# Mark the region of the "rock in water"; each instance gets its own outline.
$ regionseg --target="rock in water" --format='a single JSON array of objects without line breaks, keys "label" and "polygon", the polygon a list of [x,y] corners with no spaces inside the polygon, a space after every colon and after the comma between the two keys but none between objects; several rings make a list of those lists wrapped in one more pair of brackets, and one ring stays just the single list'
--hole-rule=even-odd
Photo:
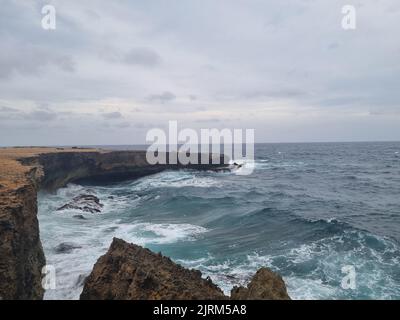
[{"label": "rock in water", "polygon": [[287,293],[285,284],[280,276],[266,268],[261,268],[252,279],[247,288],[239,287],[233,288],[231,298],[223,294],[222,290],[215,285],[209,278],[203,279],[200,271],[187,269],[174,263],[168,258],[136,245],[114,238],[112,243],[107,253],[98,259],[90,275],[85,281],[83,291],[80,297],[83,300],[170,300],[177,299],[196,300],[200,299],[209,300],[235,299],[239,300],[258,299],[285,300],[290,299]]},{"label": "rock in water", "polygon": [[106,299],[129,300],[191,299],[195,300],[202,299],[228,299],[219,288],[208,279],[203,279],[200,271],[186,269],[174,263],[168,258],[136,245],[128,243],[115,237],[108,251],[108,252],[97,261],[93,270],[85,282],[83,291],[80,297],[83,300],[102,300]]},{"label": "rock in water", "polygon": [[82,215],[73,215],[73,219],[74,218],[81,220],[87,220],[87,218],[86,218]]},{"label": "rock in water", "polygon": [[95,213],[100,213],[103,207],[103,204],[101,204],[99,199],[95,196],[90,194],[84,194],[73,198],[74,199],[70,202],[57,209],[57,211],[68,210],[66,209],[79,210],[84,212]]},{"label": "rock in water", "polygon": [[73,251],[75,249],[82,248],[82,247],[73,243],[65,242],[66,243],[62,243],[55,247],[55,252],[61,254],[69,253]]},{"label": "rock in water", "polygon": [[236,300],[291,300],[287,292],[286,286],[281,276],[277,274],[266,268],[260,268],[257,272],[252,279],[246,288],[242,287],[234,287],[231,292],[231,299]]}]

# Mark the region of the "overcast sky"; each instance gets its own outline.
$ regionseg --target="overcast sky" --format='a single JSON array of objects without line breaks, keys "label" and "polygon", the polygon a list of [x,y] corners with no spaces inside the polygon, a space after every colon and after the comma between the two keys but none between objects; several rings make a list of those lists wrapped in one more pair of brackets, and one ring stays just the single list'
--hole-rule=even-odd
[{"label": "overcast sky", "polygon": [[[337,141],[400,140],[400,0],[367,0],[363,1],[341,0],[172,0],[148,1],[70,0],[58,1],[0,0],[0,145],[140,144],[145,142],[146,131],[155,127],[165,128],[169,120],[177,120],[181,128],[254,128],[257,142]],[[44,30],[41,26],[41,9],[44,4],[53,4],[58,12],[56,30]],[[357,29],[345,31],[342,27],[342,6],[352,4],[357,10]]]}]

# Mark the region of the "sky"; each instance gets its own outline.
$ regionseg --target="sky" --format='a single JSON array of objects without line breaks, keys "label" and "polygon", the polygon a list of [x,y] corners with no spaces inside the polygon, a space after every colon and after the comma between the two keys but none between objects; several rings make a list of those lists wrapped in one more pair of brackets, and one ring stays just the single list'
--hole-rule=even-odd
[{"label": "sky", "polygon": [[[153,128],[167,128],[169,120],[177,120],[180,128],[255,129],[256,142],[386,141],[400,139],[400,0],[329,0],[170,0],[148,1],[70,0],[66,1],[0,0],[0,145],[81,145],[144,144],[146,133]],[[42,6],[52,4],[56,10],[56,30],[42,29]],[[342,6],[353,5],[356,10],[356,30],[342,29]]]}]

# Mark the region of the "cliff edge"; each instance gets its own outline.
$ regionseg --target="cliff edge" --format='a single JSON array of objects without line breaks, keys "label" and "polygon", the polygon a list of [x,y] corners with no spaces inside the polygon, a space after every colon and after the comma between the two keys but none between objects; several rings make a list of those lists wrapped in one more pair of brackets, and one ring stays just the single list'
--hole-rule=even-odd
[{"label": "cliff edge", "polygon": [[42,276],[41,271],[45,263],[45,259],[39,235],[39,227],[37,217],[37,190],[44,189],[52,191],[65,185],[70,182],[106,183],[136,178],[155,173],[168,169],[191,168],[208,170],[217,168],[222,165],[151,165],[147,163],[145,151],[112,151],[96,149],[64,148],[33,148],[0,148],[0,299],[42,299],[44,292],[41,285]]}]

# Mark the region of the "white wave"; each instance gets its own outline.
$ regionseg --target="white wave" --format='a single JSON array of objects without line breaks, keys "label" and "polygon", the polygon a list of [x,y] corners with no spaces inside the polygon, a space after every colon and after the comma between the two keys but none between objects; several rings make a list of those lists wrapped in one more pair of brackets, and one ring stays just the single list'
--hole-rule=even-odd
[{"label": "white wave", "polygon": [[[96,189],[98,197],[102,199],[105,204],[104,210],[105,214],[85,214],[86,220],[81,220],[73,218],[70,213],[55,213],[55,208],[66,202],[66,197],[70,198],[85,189],[75,185],[71,185],[61,190],[58,194],[42,196],[39,203],[39,218],[42,241],[46,256],[47,264],[55,266],[56,270],[56,280],[57,286],[56,290],[46,290],[45,299],[78,299],[83,286],[83,278],[89,274],[98,258],[106,252],[114,236],[129,242],[144,246],[155,244],[169,244],[181,241],[193,241],[200,235],[209,230],[200,226],[188,224],[160,223],[147,223],[139,222],[125,223],[120,219],[115,219],[115,217],[121,218],[122,208],[127,203],[131,205],[132,201],[121,201],[117,198],[108,199],[105,191],[100,192]],[[57,253],[55,249],[59,243],[71,242],[80,246],[69,253]]]},{"label": "white wave", "polygon": [[193,172],[179,171],[167,171],[155,175],[140,179],[139,182],[135,182],[133,185],[135,189],[144,190],[148,189],[161,188],[171,188],[194,187],[206,188],[213,187],[220,187],[220,182],[213,177],[203,176],[197,174]]},{"label": "white wave", "polygon": [[189,241],[195,240],[197,235],[204,233],[208,231],[206,228],[189,224],[161,224],[143,223],[139,223],[133,227],[133,231],[140,232],[141,236],[145,237],[146,243],[153,244],[164,244],[173,243],[184,240]]}]

